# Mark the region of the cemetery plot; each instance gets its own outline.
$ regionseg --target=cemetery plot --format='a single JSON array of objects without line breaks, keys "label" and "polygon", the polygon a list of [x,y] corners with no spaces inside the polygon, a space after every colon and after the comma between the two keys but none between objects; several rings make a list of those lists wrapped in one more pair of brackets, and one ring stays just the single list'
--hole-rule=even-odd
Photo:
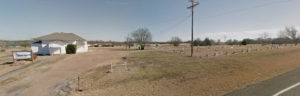
[{"label": "cemetery plot", "polygon": [[[284,44],[280,45],[276,44],[270,45],[252,44],[248,45],[223,45],[205,46],[194,46],[194,52],[193,56],[200,57],[206,57],[221,56],[235,54],[239,54],[255,52],[264,51],[274,50],[286,48],[298,47],[300,45],[290,44]],[[160,50],[176,53],[174,54],[179,54],[183,56],[190,56],[191,52],[190,46],[188,44],[184,44],[179,46],[174,47],[174,46],[167,44],[165,44],[158,48]]]},{"label": "cemetery plot", "polygon": [[[291,46],[277,50],[276,47],[268,49],[265,45],[263,51],[256,52],[252,47],[250,53],[257,52],[254,54],[249,54],[248,47],[241,46],[245,53],[242,53],[242,50],[236,50],[237,54],[233,55],[232,54],[221,56],[221,53],[214,53],[215,51],[212,51],[208,56],[214,57],[219,55],[219,58],[209,58],[200,60],[196,57],[181,56],[180,47],[174,54],[173,50],[169,50],[168,47],[161,46],[160,49],[136,52],[130,53],[127,63],[130,70],[128,71],[114,71],[111,73],[106,73],[110,69],[110,65],[93,70],[83,75],[82,85],[83,91],[80,92],[76,91],[71,91],[71,96],[79,96],[99,94],[117,96],[121,95],[124,96],[145,95],[164,96],[184,96],[188,95],[203,96],[221,96],[236,89],[243,88],[251,84],[262,81],[277,75],[299,67],[299,59],[297,59],[300,55],[300,48]],[[120,66],[115,68],[118,70],[125,70],[124,66]],[[76,81],[72,86],[76,89]],[[202,47],[203,51],[208,47]],[[86,83],[84,82],[92,82],[92,84]],[[187,46],[183,49],[186,50]],[[230,49],[230,46],[226,47]],[[209,49],[214,50],[214,48]]]}]

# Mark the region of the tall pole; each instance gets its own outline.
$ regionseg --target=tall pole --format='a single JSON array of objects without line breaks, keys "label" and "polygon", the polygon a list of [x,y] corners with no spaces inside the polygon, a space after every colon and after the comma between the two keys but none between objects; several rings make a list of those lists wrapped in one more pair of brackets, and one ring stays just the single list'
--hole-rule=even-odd
[{"label": "tall pole", "polygon": [[191,29],[191,58],[193,55],[193,32],[194,18],[194,7],[198,5],[199,5],[199,3],[193,0],[191,0],[189,1],[193,4],[189,7],[187,8],[190,9],[191,9],[192,13],[192,21],[191,24],[192,22],[191,26],[192,24]]},{"label": "tall pole", "polygon": [[194,5],[193,7],[194,3],[192,1],[192,10],[191,8],[192,12],[192,22],[191,26],[192,24],[191,29],[191,58],[193,55],[193,25],[194,21],[193,23],[194,19],[193,21],[194,17],[193,19],[194,15]]}]

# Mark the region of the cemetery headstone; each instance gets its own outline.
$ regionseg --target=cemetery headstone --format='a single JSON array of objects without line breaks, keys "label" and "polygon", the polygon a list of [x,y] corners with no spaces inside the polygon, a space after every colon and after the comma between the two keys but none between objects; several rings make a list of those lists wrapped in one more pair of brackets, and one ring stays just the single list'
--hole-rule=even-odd
[{"label": "cemetery headstone", "polygon": [[226,51],[226,55],[230,55],[230,51]]},{"label": "cemetery headstone", "polygon": [[237,54],[238,53],[235,49],[233,52],[233,54]]},{"label": "cemetery headstone", "polygon": [[241,50],[242,53],[246,53],[246,50],[242,49]]},{"label": "cemetery headstone", "polygon": [[208,53],[207,52],[206,57],[210,57],[210,54]]},{"label": "cemetery headstone", "polygon": [[185,53],[184,52],[184,47],[182,47],[180,51],[181,54]]},{"label": "cemetery headstone", "polygon": [[248,48],[247,51],[248,53],[251,52],[251,48]]},{"label": "cemetery headstone", "polygon": [[219,54],[220,53],[216,52],[215,51],[214,56],[219,56]]}]

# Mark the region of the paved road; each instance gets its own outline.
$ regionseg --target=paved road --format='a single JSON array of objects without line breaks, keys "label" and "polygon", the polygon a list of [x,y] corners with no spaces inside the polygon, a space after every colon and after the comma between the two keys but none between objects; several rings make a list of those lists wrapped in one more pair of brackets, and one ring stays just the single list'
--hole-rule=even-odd
[{"label": "paved road", "polygon": [[278,94],[278,96],[300,96],[300,68],[294,70],[283,74],[268,80],[266,80],[256,84],[248,86],[248,87],[243,89],[237,90],[224,96],[277,96],[274,94]]}]

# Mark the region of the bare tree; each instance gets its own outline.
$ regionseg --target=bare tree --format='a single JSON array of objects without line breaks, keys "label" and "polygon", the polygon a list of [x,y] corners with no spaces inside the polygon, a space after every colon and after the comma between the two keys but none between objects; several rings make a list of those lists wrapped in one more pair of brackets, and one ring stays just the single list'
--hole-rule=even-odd
[{"label": "bare tree", "polygon": [[133,46],[133,39],[132,38],[128,36],[127,38],[126,36],[126,41],[125,42],[128,48],[130,49],[131,46]]},{"label": "bare tree", "polygon": [[287,27],[283,30],[279,32],[279,38],[288,38],[292,40],[296,45],[297,41],[297,32],[298,32],[293,26],[291,27]]},{"label": "bare tree", "polygon": [[269,34],[270,33],[265,32],[259,35],[261,36],[258,38],[257,37],[256,43],[263,44],[264,45],[270,42],[268,40],[270,39]]},{"label": "bare tree", "polygon": [[135,31],[131,33],[133,34],[131,34],[134,41],[140,45],[139,49],[142,50],[144,50],[145,44],[152,41],[152,36],[150,32],[147,28],[140,28]]},{"label": "bare tree", "polygon": [[224,38],[224,42],[226,42],[227,38],[227,36],[225,35],[222,37]]},{"label": "bare tree", "polygon": [[283,31],[279,31],[278,36],[278,38],[288,38],[285,32]]},{"label": "bare tree", "polygon": [[295,40],[297,37],[297,30],[293,27],[289,27],[291,28],[286,27],[285,32],[286,30],[287,35],[290,39]]},{"label": "bare tree", "polygon": [[172,37],[170,42],[175,46],[180,46],[178,45],[182,42],[180,38],[176,36],[174,37]]},{"label": "bare tree", "polygon": [[218,39],[216,44],[219,45],[221,44],[221,40],[219,39]]},{"label": "bare tree", "polygon": [[270,38],[269,37],[269,33],[265,32],[262,34],[261,34],[260,38],[265,40],[266,39]]}]

